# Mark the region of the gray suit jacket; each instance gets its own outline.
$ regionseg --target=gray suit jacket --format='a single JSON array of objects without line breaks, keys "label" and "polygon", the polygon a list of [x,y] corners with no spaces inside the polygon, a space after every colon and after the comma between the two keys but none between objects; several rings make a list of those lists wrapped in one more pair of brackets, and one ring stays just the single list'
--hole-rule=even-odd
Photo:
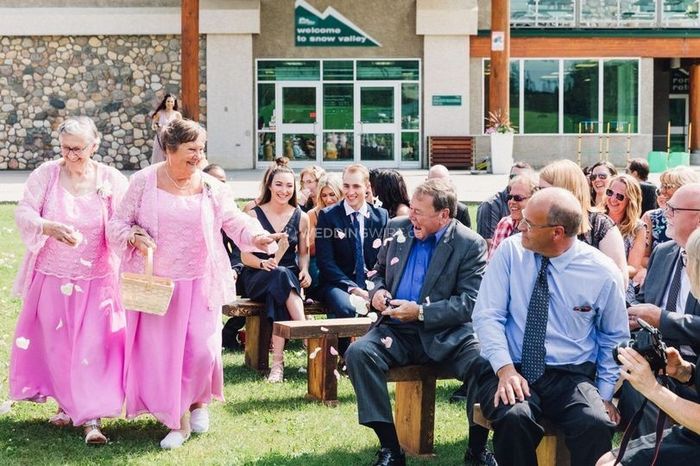
[{"label": "gray suit jacket", "polygon": [[[485,268],[487,248],[485,240],[453,218],[439,243],[435,247],[420,294],[419,303],[424,305],[424,323],[417,323],[423,348],[428,356],[436,362],[448,357],[452,351],[466,339],[476,341],[471,323],[471,316]],[[396,292],[414,240],[412,225],[406,216],[390,220],[385,231],[384,242],[379,253],[374,269],[377,273],[370,278],[375,286],[370,294],[371,299],[379,289],[388,289],[394,297]],[[397,242],[397,234],[401,230],[406,242]]]},{"label": "gray suit jacket", "polygon": [[[643,286],[637,296],[638,301],[655,305],[660,307],[666,291],[669,287],[680,248],[674,240],[657,245],[649,259],[647,275]],[[696,353],[700,353],[700,305],[695,297],[689,292],[686,302],[684,314],[662,310],[659,328],[665,341],[675,346],[684,345],[690,345]]]}]

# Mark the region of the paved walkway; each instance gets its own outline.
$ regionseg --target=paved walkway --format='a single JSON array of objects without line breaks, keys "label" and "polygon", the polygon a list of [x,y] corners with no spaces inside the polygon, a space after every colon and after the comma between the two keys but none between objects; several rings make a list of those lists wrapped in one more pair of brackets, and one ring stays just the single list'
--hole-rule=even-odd
[{"label": "paved walkway", "polygon": [[[472,174],[468,171],[451,171],[453,181],[456,188],[459,200],[466,202],[481,202],[507,185],[508,175]],[[227,174],[236,196],[240,198],[254,198],[259,193],[259,184],[265,170],[228,170]],[[21,197],[25,181],[30,171],[0,171],[0,202],[17,202]],[[409,193],[426,178],[427,170],[401,170],[407,184]],[[658,184],[659,174],[650,174],[650,180]],[[696,170],[700,171],[700,166],[695,166]],[[128,176],[133,172],[123,172]]]}]

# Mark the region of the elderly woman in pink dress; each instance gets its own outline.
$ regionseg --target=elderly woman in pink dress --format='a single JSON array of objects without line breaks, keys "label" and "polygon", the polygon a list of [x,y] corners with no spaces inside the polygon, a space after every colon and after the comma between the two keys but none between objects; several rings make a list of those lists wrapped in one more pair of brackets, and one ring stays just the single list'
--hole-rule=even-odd
[{"label": "elderly woman in pink dress", "polygon": [[50,420],[53,425],[84,425],[86,443],[104,444],[107,440],[100,430],[100,418],[120,416],[124,398],[123,386],[125,318],[117,300],[118,257],[110,248],[106,236],[106,226],[128,185],[126,178],[116,170],[90,159],[99,146],[100,138],[93,121],[86,117],[66,119],[58,128],[61,159],[44,163],[31,174],[26,183],[23,197],[16,210],[16,221],[27,252],[14,289],[23,299],[23,307],[18,319],[10,364],[10,395],[12,399],[42,402],[48,397],[54,398],[60,408]]},{"label": "elderly woman in pink dress", "polygon": [[133,175],[128,191],[109,227],[109,237],[123,251],[122,271],[141,273],[144,269],[144,257],[148,248],[154,248],[154,275],[172,277],[176,286],[166,314],[162,316],[127,309],[126,376],[126,416],[133,417],[143,413],[150,413],[172,430],[161,442],[162,449],[178,448],[189,438],[191,432],[207,432],[210,419],[206,406],[212,399],[223,400],[223,370],[221,358],[221,305],[235,297],[229,259],[224,248],[221,233],[222,229],[243,252],[258,251],[274,252],[279,235],[269,235],[255,219],[238,211],[229,187],[197,169],[204,152],[206,131],[192,120],[175,120],[165,128],[162,139],[167,153],[166,161],[151,166]]}]

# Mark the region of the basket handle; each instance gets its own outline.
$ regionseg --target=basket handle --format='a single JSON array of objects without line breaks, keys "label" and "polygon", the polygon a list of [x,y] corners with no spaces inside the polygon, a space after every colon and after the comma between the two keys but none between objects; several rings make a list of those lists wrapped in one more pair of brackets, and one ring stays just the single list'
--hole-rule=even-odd
[{"label": "basket handle", "polygon": [[149,247],[147,249],[147,254],[145,268],[145,274],[148,279],[149,283],[152,283],[153,279],[153,249]]}]

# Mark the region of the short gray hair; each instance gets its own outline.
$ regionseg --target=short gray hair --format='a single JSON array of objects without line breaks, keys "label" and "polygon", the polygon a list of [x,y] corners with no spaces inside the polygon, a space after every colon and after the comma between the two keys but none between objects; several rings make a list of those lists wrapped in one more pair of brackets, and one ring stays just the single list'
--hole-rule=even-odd
[{"label": "short gray hair", "polygon": [[573,237],[578,234],[582,220],[582,214],[581,209],[577,201],[575,210],[564,204],[551,203],[547,219],[549,225],[561,225],[564,229],[566,237]]},{"label": "short gray hair", "polygon": [[414,195],[424,196],[430,196],[433,200],[433,207],[435,211],[440,211],[444,209],[449,209],[449,214],[451,218],[454,218],[456,214],[457,204],[457,199],[455,191],[451,183],[441,179],[429,179],[417,187],[414,192]]},{"label": "short gray hair", "polygon": [[161,138],[162,144],[166,152],[176,152],[181,144],[197,141],[200,135],[206,136],[206,130],[198,123],[192,120],[184,119],[174,119],[164,129]]},{"label": "short gray hair", "polygon": [[86,116],[76,116],[74,117],[70,117],[63,121],[58,128],[58,136],[60,140],[64,134],[79,136],[81,136],[95,144],[100,145],[101,137],[93,120]]}]

